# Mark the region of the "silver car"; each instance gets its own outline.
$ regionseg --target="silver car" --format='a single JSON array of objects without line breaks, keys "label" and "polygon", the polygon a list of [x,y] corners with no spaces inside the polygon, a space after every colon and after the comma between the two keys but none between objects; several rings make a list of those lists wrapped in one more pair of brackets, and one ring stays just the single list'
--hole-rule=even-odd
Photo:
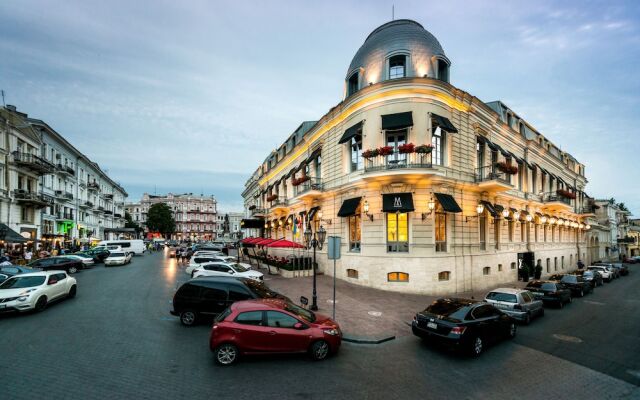
[{"label": "silver car", "polygon": [[488,293],[485,298],[485,301],[491,304],[506,314],[528,325],[532,318],[538,316],[543,316],[544,312],[543,301],[535,299],[533,295],[527,290],[511,288],[497,288]]}]

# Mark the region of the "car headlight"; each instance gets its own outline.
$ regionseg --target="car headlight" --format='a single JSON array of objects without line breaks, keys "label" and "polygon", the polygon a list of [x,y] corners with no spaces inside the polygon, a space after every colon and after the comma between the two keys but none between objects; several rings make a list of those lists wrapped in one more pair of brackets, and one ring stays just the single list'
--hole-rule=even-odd
[{"label": "car headlight", "polygon": [[323,329],[323,332],[330,335],[335,336],[341,335],[339,330],[335,328],[330,328],[332,329]]},{"label": "car headlight", "polygon": [[28,296],[20,296],[22,297],[18,297],[17,300],[21,302],[23,302],[27,300],[28,298]]}]

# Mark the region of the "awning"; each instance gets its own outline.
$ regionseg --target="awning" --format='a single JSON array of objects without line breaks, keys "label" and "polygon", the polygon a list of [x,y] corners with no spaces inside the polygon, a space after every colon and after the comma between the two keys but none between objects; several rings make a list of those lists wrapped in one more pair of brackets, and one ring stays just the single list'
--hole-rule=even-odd
[{"label": "awning", "polygon": [[513,153],[509,152],[509,155],[510,153],[512,159],[514,159],[517,163],[521,164],[525,162]]},{"label": "awning", "polygon": [[500,146],[488,140],[486,140],[486,144],[494,151],[500,151]]},{"label": "awning", "polygon": [[383,205],[382,212],[411,212],[415,210],[411,193],[393,193],[389,194],[383,194]]},{"label": "awning", "polygon": [[257,229],[264,228],[264,223],[265,223],[263,219],[242,219],[241,222],[241,228],[246,229]]},{"label": "awning", "polygon": [[462,212],[462,210],[459,206],[455,199],[451,195],[440,193],[434,193],[434,194],[444,210],[444,211],[449,212],[455,213]]},{"label": "awning", "polygon": [[483,136],[477,136],[477,142],[480,143],[484,144],[485,143],[489,141]]},{"label": "awning", "polygon": [[511,153],[505,150],[500,147],[499,146],[499,150],[505,158],[510,158],[512,157]]},{"label": "awning", "polygon": [[382,129],[385,130],[407,128],[405,127],[413,126],[412,112],[405,112],[401,113],[382,115]]},{"label": "awning", "polygon": [[362,130],[362,120],[354,125],[345,130],[345,131],[338,143],[341,144],[348,142]]},{"label": "awning", "polygon": [[498,213],[494,207],[490,202],[482,200],[480,202],[484,207],[494,218],[499,216],[500,215]]},{"label": "awning", "polygon": [[251,243],[257,246],[264,246],[273,242],[277,240],[274,239],[267,238]]},{"label": "awning", "polygon": [[308,221],[313,221],[314,218],[317,212],[319,211],[320,207],[314,207],[309,210],[308,219]]},{"label": "awning", "polygon": [[5,242],[12,243],[23,243],[27,242],[27,239],[7,226],[6,224],[0,222],[0,240],[4,240]]},{"label": "awning", "polygon": [[346,217],[350,216],[355,215],[357,209],[361,201],[361,197],[358,197],[344,200],[337,215],[339,217]]},{"label": "awning", "polygon": [[297,243],[284,239],[280,239],[267,244],[265,247],[276,248],[304,248],[306,247],[301,244]]},{"label": "awning", "polygon": [[322,147],[317,147],[311,152],[306,161],[308,163],[309,163],[322,154]]},{"label": "awning", "polygon": [[457,133],[458,131],[448,118],[432,113],[431,116],[434,124],[433,131],[438,126],[442,129],[448,132],[453,133]]},{"label": "awning", "polygon": [[494,204],[494,209],[495,209],[497,213],[501,214],[504,209],[504,207],[498,204]]}]

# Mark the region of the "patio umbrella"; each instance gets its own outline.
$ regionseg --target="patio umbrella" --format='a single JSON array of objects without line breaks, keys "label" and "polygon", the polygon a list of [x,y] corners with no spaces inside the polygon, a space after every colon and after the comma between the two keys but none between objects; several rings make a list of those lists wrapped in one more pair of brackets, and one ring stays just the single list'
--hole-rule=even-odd
[{"label": "patio umbrella", "polygon": [[251,237],[247,237],[247,238],[241,240],[241,243],[245,244],[249,244],[256,238]]},{"label": "patio umbrella", "polygon": [[266,247],[277,248],[304,248],[306,247],[302,245],[285,239],[281,239],[270,243],[266,245]]},{"label": "patio umbrella", "polygon": [[278,240],[267,238],[266,239],[262,239],[258,241],[251,243],[257,246],[264,246]]}]

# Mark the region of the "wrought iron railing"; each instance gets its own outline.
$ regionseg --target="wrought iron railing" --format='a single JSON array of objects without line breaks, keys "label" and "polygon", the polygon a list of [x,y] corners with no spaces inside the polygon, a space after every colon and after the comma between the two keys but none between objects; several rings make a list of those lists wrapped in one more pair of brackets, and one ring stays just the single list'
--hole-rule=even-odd
[{"label": "wrought iron railing", "polygon": [[54,164],[39,156],[29,153],[15,151],[12,153],[13,157],[15,163],[27,166],[42,172],[52,172],[56,169]]},{"label": "wrought iron railing", "polygon": [[410,168],[433,168],[434,165],[433,160],[432,153],[401,153],[396,150],[391,153],[392,154],[373,156],[375,157],[364,158],[364,171],[367,172],[385,170],[392,170]]},{"label": "wrought iron railing", "polygon": [[543,201],[544,203],[555,202],[560,202],[570,206],[572,205],[572,199],[566,197],[558,194],[557,192],[548,192],[543,194]]},{"label": "wrought iron railing", "polygon": [[498,181],[507,184],[511,185],[511,180],[510,175],[506,173],[501,171],[494,165],[489,165],[481,167],[475,169],[475,182]]},{"label": "wrought iron railing", "polygon": [[288,204],[288,199],[283,197],[279,197],[270,202],[272,208],[274,207],[283,206],[287,206]]},{"label": "wrought iron railing", "polygon": [[294,187],[294,197],[310,191],[323,191],[323,186],[322,179],[320,178],[310,177],[310,179]]}]

